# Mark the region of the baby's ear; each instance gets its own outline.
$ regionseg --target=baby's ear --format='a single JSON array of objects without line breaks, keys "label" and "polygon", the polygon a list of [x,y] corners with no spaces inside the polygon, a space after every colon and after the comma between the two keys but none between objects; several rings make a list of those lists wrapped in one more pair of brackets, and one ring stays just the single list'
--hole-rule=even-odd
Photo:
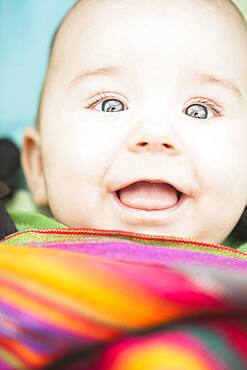
[{"label": "baby's ear", "polygon": [[48,206],[48,200],[46,188],[45,184],[45,180],[43,167],[42,156],[40,146],[40,136],[39,132],[37,128],[30,128],[25,131],[23,145],[21,153],[21,160],[24,172],[28,186],[32,194],[34,200],[37,205],[44,206]]}]

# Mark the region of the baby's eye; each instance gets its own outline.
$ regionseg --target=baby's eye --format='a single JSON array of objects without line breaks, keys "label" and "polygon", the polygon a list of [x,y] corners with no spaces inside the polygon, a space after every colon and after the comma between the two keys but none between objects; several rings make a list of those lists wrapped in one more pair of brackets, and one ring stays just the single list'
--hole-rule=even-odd
[{"label": "baby's eye", "polygon": [[[212,111],[210,109],[203,105],[199,104],[193,104],[186,108],[187,109],[183,112],[187,115],[193,117],[191,118],[203,119],[212,118],[214,115]],[[211,113],[211,117],[210,115]]]},{"label": "baby's eye", "polygon": [[119,100],[117,99],[108,99],[101,102],[94,106],[95,109],[98,110],[105,112],[119,112],[124,110],[125,108],[124,104]]}]

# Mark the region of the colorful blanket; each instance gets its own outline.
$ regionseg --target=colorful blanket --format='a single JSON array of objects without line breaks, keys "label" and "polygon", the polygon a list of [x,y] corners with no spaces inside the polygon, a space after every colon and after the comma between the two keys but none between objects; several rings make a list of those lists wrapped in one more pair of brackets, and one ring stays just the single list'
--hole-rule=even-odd
[{"label": "colorful blanket", "polygon": [[169,237],[149,237],[144,235],[112,231],[62,228],[23,231],[12,235],[0,243],[0,369],[129,370],[247,370],[247,253],[216,245]]}]

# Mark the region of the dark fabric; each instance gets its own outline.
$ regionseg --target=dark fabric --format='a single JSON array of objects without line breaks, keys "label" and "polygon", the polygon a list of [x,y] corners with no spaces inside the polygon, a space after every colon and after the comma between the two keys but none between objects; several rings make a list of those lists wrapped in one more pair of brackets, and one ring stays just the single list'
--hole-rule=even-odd
[{"label": "dark fabric", "polygon": [[236,241],[236,245],[238,245],[239,246],[247,241],[247,206],[244,211],[241,216],[241,217],[231,234],[231,239],[237,240]]},{"label": "dark fabric", "polygon": [[[0,199],[4,199],[3,200],[12,196],[17,186],[17,177],[20,166],[19,151],[17,147],[13,143],[7,139],[1,139],[0,142]],[[13,233],[17,231],[15,225],[13,221],[7,212],[2,203],[0,203],[0,240],[5,238],[8,235]]]},{"label": "dark fabric", "polygon": [[0,240],[4,239],[7,235],[11,234],[17,231],[17,230],[13,221],[7,212],[2,204],[0,202]]},{"label": "dark fabric", "polygon": [[0,142],[0,198],[12,195],[16,189],[17,183],[17,177],[20,166],[19,151],[17,147],[12,142],[7,139],[1,139]]}]

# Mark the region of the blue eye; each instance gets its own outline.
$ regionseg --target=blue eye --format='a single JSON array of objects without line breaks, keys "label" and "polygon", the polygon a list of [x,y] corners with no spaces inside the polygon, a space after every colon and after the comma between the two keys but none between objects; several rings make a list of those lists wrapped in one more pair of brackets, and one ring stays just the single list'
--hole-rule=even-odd
[{"label": "blue eye", "polygon": [[200,104],[193,104],[186,108],[185,113],[187,115],[193,118],[202,119],[207,119],[209,115],[209,113],[213,113],[205,106]]},{"label": "blue eye", "polygon": [[100,110],[104,112],[119,112],[124,110],[125,109],[124,105],[120,100],[114,99],[108,99],[106,100],[97,105],[100,105],[99,111]]}]

